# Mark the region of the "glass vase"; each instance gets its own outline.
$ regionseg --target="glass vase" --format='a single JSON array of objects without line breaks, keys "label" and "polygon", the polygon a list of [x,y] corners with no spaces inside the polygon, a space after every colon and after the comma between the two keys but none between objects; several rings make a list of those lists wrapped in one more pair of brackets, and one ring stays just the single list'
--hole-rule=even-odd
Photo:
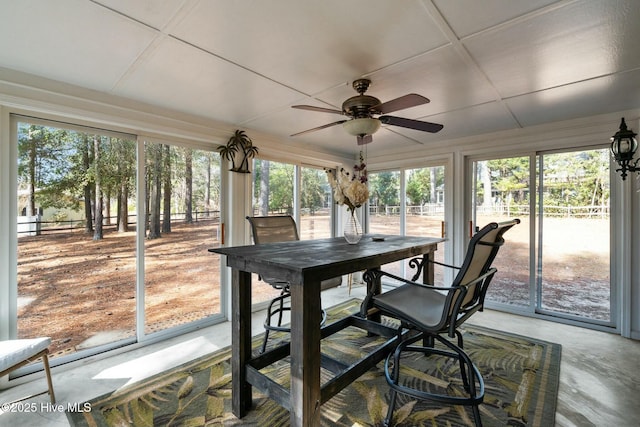
[{"label": "glass vase", "polygon": [[348,215],[347,220],[344,227],[344,236],[346,241],[350,244],[357,244],[361,239],[363,235],[363,231],[360,223],[356,214],[355,215],[355,210],[349,210],[350,215]]}]

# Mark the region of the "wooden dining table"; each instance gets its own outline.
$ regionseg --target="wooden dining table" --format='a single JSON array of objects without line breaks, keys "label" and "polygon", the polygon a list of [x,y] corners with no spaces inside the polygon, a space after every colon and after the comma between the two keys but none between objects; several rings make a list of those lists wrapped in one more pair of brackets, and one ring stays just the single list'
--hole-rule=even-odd
[{"label": "wooden dining table", "polygon": [[[444,240],[440,238],[376,234],[364,236],[358,244],[348,244],[343,237],[208,249],[209,251],[226,256],[226,263],[232,270],[232,312],[231,316],[232,340],[232,412],[240,419],[252,408],[252,387],[256,388],[290,411],[291,426],[320,426],[320,406],[384,358],[394,345],[397,338],[395,330],[359,314],[338,321],[325,326],[321,326],[321,280],[380,267],[386,264],[418,256],[433,258],[438,244]],[[261,354],[252,354],[251,338],[251,283],[252,272],[267,277],[276,277],[290,283],[291,299],[291,332],[289,341]],[[357,363],[336,368],[337,364],[328,368],[335,374],[333,379],[321,385],[320,373],[326,359],[321,353],[321,339],[349,326],[355,326],[388,338],[385,344]],[[290,355],[291,381],[289,387],[283,386],[260,372],[261,369]],[[433,284],[433,270],[425,268],[423,280]],[[381,292],[379,282],[373,292]]]}]

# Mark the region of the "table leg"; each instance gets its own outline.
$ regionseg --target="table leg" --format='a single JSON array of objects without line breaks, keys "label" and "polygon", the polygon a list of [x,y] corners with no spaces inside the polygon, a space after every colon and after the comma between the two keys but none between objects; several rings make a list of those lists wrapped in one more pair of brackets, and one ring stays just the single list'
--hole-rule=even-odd
[{"label": "table leg", "polygon": [[[373,295],[378,295],[382,293],[382,288],[381,277],[377,276],[372,286],[371,293]],[[372,314],[367,314],[367,318],[375,322],[380,323],[382,319],[381,312],[377,310]],[[380,270],[380,267],[375,267],[370,270]],[[368,333],[369,336],[373,335],[372,333]]]},{"label": "table leg", "polygon": [[320,383],[320,343],[321,339],[320,328],[321,312],[320,281],[308,281],[301,285],[291,285],[291,384],[290,388],[291,408],[290,414],[291,426],[320,426],[320,419],[321,390]]},{"label": "table leg", "polygon": [[[428,284],[435,285],[434,280],[434,272],[435,268],[433,263],[427,261],[434,261],[434,256],[435,250],[431,251],[423,255],[423,283]],[[423,347],[430,348],[434,347],[434,340],[431,336],[423,338]]]},{"label": "table leg", "polygon": [[250,409],[252,405],[252,391],[251,386],[246,380],[246,364],[251,358],[251,273],[232,269],[232,316],[231,321],[232,343],[232,355],[231,359],[232,369],[232,413],[241,419]]},{"label": "table leg", "polygon": [[424,267],[423,272],[423,284],[430,284],[434,285],[434,264],[431,262],[434,261],[434,256],[435,250],[431,251],[423,255],[424,259],[423,264]]}]

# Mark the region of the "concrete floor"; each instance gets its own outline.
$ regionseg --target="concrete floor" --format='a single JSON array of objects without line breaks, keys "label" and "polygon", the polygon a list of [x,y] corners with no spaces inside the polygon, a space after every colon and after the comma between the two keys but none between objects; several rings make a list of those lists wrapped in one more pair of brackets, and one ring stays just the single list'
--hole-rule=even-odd
[{"label": "concrete floor", "polygon": [[[561,378],[556,416],[556,426],[612,426],[623,427],[640,425],[640,402],[638,396],[640,389],[640,342],[626,339],[617,335],[487,310],[469,319],[471,323],[562,344]],[[230,326],[228,322],[105,358],[91,358],[53,369],[53,382],[58,404],[65,408],[70,404],[80,403],[213,351],[230,344]],[[48,395],[42,395],[26,401],[35,412],[0,412],[0,426],[69,426],[66,415],[48,405]],[[46,389],[44,376],[0,392],[0,403],[11,401],[16,398]],[[347,299],[346,285],[323,292],[323,306],[330,306]],[[262,331],[263,313],[256,313],[253,322],[255,334]],[[353,288],[352,296],[360,297],[364,296],[364,287]]]}]

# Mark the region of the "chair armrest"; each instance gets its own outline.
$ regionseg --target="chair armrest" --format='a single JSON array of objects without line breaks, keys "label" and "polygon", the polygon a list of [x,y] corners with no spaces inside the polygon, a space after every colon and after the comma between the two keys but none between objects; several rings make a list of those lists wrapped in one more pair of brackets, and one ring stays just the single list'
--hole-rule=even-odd
[{"label": "chair armrest", "polygon": [[431,264],[436,264],[445,267],[459,270],[460,267],[455,266],[436,261],[425,257],[417,257],[409,260],[408,264],[411,269],[416,269],[416,273],[412,276],[411,281],[417,281],[422,273],[424,266],[425,261]]},{"label": "chair armrest", "polygon": [[427,259],[428,262],[450,268],[460,270],[461,267],[448,264],[447,264],[433,260]]},{"label": "chair armrest", "polygon": [[[403,283],[404,284],[413,285],[417,286],[424,287],[435,290],[443,290],[447,291],[456,288],[448,287],[438,287],[432,284],[426,284],[422,283],[412,280],[403,278],[387,272],[380,270],[369,270],[368,274],[369,272],[374,280],[379,279],[384,276],[388,277]],[[369,284],[367,273],[363,277],[365,281]],[[372,286],[368,288],[368,292],[372,290]],[[371,282],[373,285],[373,280]]]}]

